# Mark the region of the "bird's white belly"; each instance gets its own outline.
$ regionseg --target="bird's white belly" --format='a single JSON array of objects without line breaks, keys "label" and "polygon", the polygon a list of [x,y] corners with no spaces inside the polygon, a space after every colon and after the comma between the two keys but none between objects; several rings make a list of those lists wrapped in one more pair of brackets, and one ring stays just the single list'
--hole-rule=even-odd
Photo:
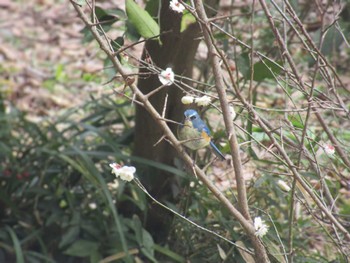
[{"label": "bird's white belly", "polygon": [[206,147],[211,141],[204,138],[202,138],[201,133],[197,129],[193,129],[193,128],[186,125],[185,125],[178,131],[178,136],[181,141],[185,141],[183,144],[187,147],[193,150],[197,150]]}]

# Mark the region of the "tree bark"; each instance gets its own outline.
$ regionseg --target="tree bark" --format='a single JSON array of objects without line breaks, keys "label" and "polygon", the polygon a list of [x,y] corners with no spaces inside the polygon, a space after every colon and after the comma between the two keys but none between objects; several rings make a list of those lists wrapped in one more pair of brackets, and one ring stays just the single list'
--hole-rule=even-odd
[{"label": "tree bark", "polygon": [[[161,44],[156,40],[150,40],[145,43],[142,59],[145,60],[149,57],[154,65],[164,70],[168,67],[172,68],[175,74],[186,77],[191,79],[194,59],[200,41],[201,31],[197,23],[191,24],[184,32],[180,32],[182,14],[175,12],[169,8],[169,0],[162,0],[159,20],[160,24],[161,40]],[[134,155],[164,164],[174,166],[174,161],[176,153],[170,144],[165,139],[157,143],[163,136],[162,130],[142,107],[137,105],[136,109],[135,126]],[[138,175],[149,190],[152,195],[160,201],[174,201],[177,193],[177,179],[170,173],[144,165],[138,165]],[[180,122],[182,121],[185,106],[181,102],[181,97],[184,95],[182,90],[173,85],[164,88],[159,92],[151,96],[149,100],[158,112],[162,113],[164,107],[166,95],[168,95],[165,114],[164,118]],[[165,210],[155,205],[148,210],[147,225],[147,229],[162,240],[166,237],[171,217]],[[161,85],[159,81],[158,76],[152,73],[145,67],[141,67],[138,82],[138,87],[145,95]],[[176,135],[178,125],[169,123],[169,126]],[[218,3],[218,0],[210,0],[209,2]],[[215,4],[208,3],[211,7]]]},{"label": "tree bark", "polygon": [[[160,15],[161,37],[161,44],[156,40],[150,40],[146,42],[143,53],[142,59],[145,60],[149,57],[156,66],[164,69],[168,67],[172,68],[175,74],[191,78],[193,65],[194,57],[198,47],[200,30],[197,24],[190,25],[184,32],[180,33],[181,14],[175,12],[169,9],[169,1],[163,0]],[[146,111],[140,106],[136,106],[134,155],[172,166],[174,165],[175,152],[169,143],[164,140],[155,145],[163,135],[161,130]],[[167,87],[150,97],[150,101],[160,114],[163,111],[166,95],[168,95],[166,107],[165,118],[180,122],[183,116],[184,106],[181,102],[181,97],[184,95],[182,91],[174,85]],[[149,166],[142,170],[142,176],[152,193],[159,197],[171,193],[169,181],[172,181],[171,175],[156,169],[150,169]],[[140,77],[138,81],[138,87],[145,95],[161,85],[157,75],[153,74],[145,67],[141,67],[140,72]],[[169,123],[169,127],[176,133],[177,125]]]}]

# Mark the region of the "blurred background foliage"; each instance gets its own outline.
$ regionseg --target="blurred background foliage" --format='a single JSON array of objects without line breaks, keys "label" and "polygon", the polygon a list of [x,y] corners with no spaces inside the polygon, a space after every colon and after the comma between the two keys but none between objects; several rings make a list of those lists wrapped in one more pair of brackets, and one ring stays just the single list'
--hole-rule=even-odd
[{"label": "blurred background foliage", "polygon": [[[120,181],[114,190],[107,185],[114,180],[108,164],[114,162],[156,168],[177,178],[172,189],[175,198],[165,204],[204,227],[212,230],[244,247],[251,247],[249,242],[236,221],[221,207],[205,187],[193,177],[186,174],[179,161],[176,167],[132,155],[135,132],[135,112],[129,91],[122,89],[124,84],[113,78],[116,73],[74,11],[65,1],[16,1],[1,1],[0,35],[2,39],[0,57],[0,256],[0,262],[241,262],[249,262],[249,258],[232,245],[175,217],[169,217],[166,240],[157,237],[157,233],[146,228],[152,202],[137,185]],[[265,241],[274,262],[285,262],[284,254],[288,243],[291,196],[280,189],[276,182],[277,178],[288,179],[279,159],[261,158],[261,152],[247,144],[242,147],[243,160],[247,162],[248,196],[253,215],[262,215],[271,227]],[[275,76],[281,74],[281,64],[272,33],[262,13],[255,10],[254,32],[250,32],[251,6],[243,1],[233,1],[232,5],[225,2],[218,7],[219,12],[234,14],[231,19],[223,20],[221,25],[227,32],[231,32],[244,43],[251,43],[253,36],[257,50],[269,56],[273,61],[263,59],[253,64],[254,74],[253,104],[258,107],[284,109],[284,96],[278,90]],[[296,207],[298,215],[292,238],[294,246],[294,262],[347,262],[346,258],[325,233],[311,215]],[[123,7],[124,1],[100,1],[95,13],[105,31],[116,37],[111,42],[115,50],[140,39],[140,33],[128,19]],[[348,81],[349,49],[344,37],[350,34],[349,3],[344,1],[339,21],[340,31],[335,24],[331,25],[323,41],[322,51],[334,65],[344,81]],[[320,164],[327,172],[327,183],[333,195],[338,197],[339,214],[348,218],[350,212],[349,193],[337,173],[350,174],[348,169],[338,157],[331,158],[321,153]],[[238,53],[227,36],[218,30],[215,37],[229,59],[242,91],[246,90],[252,74],[249,50],[241,46]],[[314,12],[312,1],[290,1],[317,44],[322,31],[321,22]],[[239,133],[241,143],[255,139],[257,144],[269,147],[269,142],[263,130],[253,126],[249,115],[238,106],[236,108],[241,127],[249,133]],[[225,177],[230,171],[227,164],[215,162],[208,169],[208,174],[232,201],[236,202],[234,185]],[[209,87],[214,81],[201,45],[194,61],[195,78],[202,82],[195,87],[210,92]],[[335,134],[348,150],[349,123],[340,121],[330,110],[326,115]],[[320,127],[311,123],[308,128],[309,136],[306,146],[316,152],[327,138]],[[310,54],[292,42],[291,49],[298,67],[306,72],[314,63]],[[221,141],[222,152],[229,153],[220,119],[209,109],[210,123],[214,138]],[[118,57],[131,74],[138,71],[137,57],[141,58],[141,49],[137,45],[128,51],[135,57]],[[303,128],[302,116],[290,113],[287,124],[299,131]],[[197,162],[203,166],[212,158],[208,152],[200,152]],[[302,174],[317,187],[318,177],[312,172],[305,170]],[[297,143],[292,129],[285,131],[284,135]],[[147,11],[153,13],[155,1],[147,1]],[[280,112],[272,112],[267,114],[271,119],[279,118]],[[317,88],[322,92],[326,91],[319,77],[320,84]],[[294,87],[286,86],[286,90],[292,95]],[[295,41],[292,30],[287,35]]]}]

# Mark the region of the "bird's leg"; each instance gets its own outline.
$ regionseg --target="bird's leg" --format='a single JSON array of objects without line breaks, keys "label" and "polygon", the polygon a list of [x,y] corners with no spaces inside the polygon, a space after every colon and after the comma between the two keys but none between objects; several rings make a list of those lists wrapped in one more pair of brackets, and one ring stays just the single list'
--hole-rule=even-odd
[{"label": "bird's leg", "polygon": [[194,154],[193,165],[194,167],[197,162],[198,156],[198,152],[196,151]]},{"label": "bird's leg", "polygon": [[192,169],[193,173],[195,176],[198,181],[198,177],[196,173],[195,167],[195,163],[193,163]]}]

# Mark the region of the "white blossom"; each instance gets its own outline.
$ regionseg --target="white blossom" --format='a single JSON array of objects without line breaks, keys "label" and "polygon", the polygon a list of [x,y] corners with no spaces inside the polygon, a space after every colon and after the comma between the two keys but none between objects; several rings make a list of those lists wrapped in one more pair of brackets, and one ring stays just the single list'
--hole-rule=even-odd
[{"label": "white blossom", "polygon": [[93,202],[91,203],[88,204],[88,205],[91,210],[95,210],[97,208],[97,204]]},{"label": "white blossom", "polygon": [[184,5],[183,5],[177,0],[172,0],[170,3],[169,7],[174,11],[179,13],[183,13],[183,12],[185,9]]},{"label": "white blossom", "polygon": [[107,185],[109,190],[115,190],[119,187],[119,183],[117,179],[116,178],[113,182],[109,182]]},{"label": "white blossom", "polygon": [[254,225],[255,231],[256,229],[255,235],[261,238],[268,232],[268,227],[265,223],[261,218],[262,217],[256,217],[254,220]]},{"label": "white blossom", "polygon": [[174,75],[175,77],[173,70],[171,68],[167,68],[166,70],[161,71],[161,72],[158,77],[160,82],[164,85],[169,86],[173,84],[174,80]]},{"label": "white blossom", "polygon": [[324,146],[324,150],[326,154],[330,156],[334,155],[335,151],[335,147],[332,145],[328,144]]},{"label": "white blossom", "polygon": [[211,98],[209,96],[205,95],[203,96],[195,99],[195,103],[199,106],[208,106],[210,104],[211,100]]},{"label": "white blossom", "polygon": [[236,116],[236,113],[233,106],[229,106],[229,110],[230,114],[232,120],[234,120]]},{"label": "white blossom", "polygon": [[277,184],[283,191],[288,192],[291,190],[290,186],[288,186],[288,184],[282,180],[278,180],[277,183]]},{"label": "white blossom", "polygon": [[121,179],[129,182],[133,180],[134,178],[134,173],[136,172],[136,168],[132,166],[122,166],[116,163],[112,163],[108,165],[112,168],[112,173],[113,173],[117,176],[115,177],[120,177]]},{"label": "white blossom", "polygon": [[184,104],[189,104],[193,103],[195,99],[193,98],[195,97],[189,96],[184,96],[181,98],[181,102]]}]

